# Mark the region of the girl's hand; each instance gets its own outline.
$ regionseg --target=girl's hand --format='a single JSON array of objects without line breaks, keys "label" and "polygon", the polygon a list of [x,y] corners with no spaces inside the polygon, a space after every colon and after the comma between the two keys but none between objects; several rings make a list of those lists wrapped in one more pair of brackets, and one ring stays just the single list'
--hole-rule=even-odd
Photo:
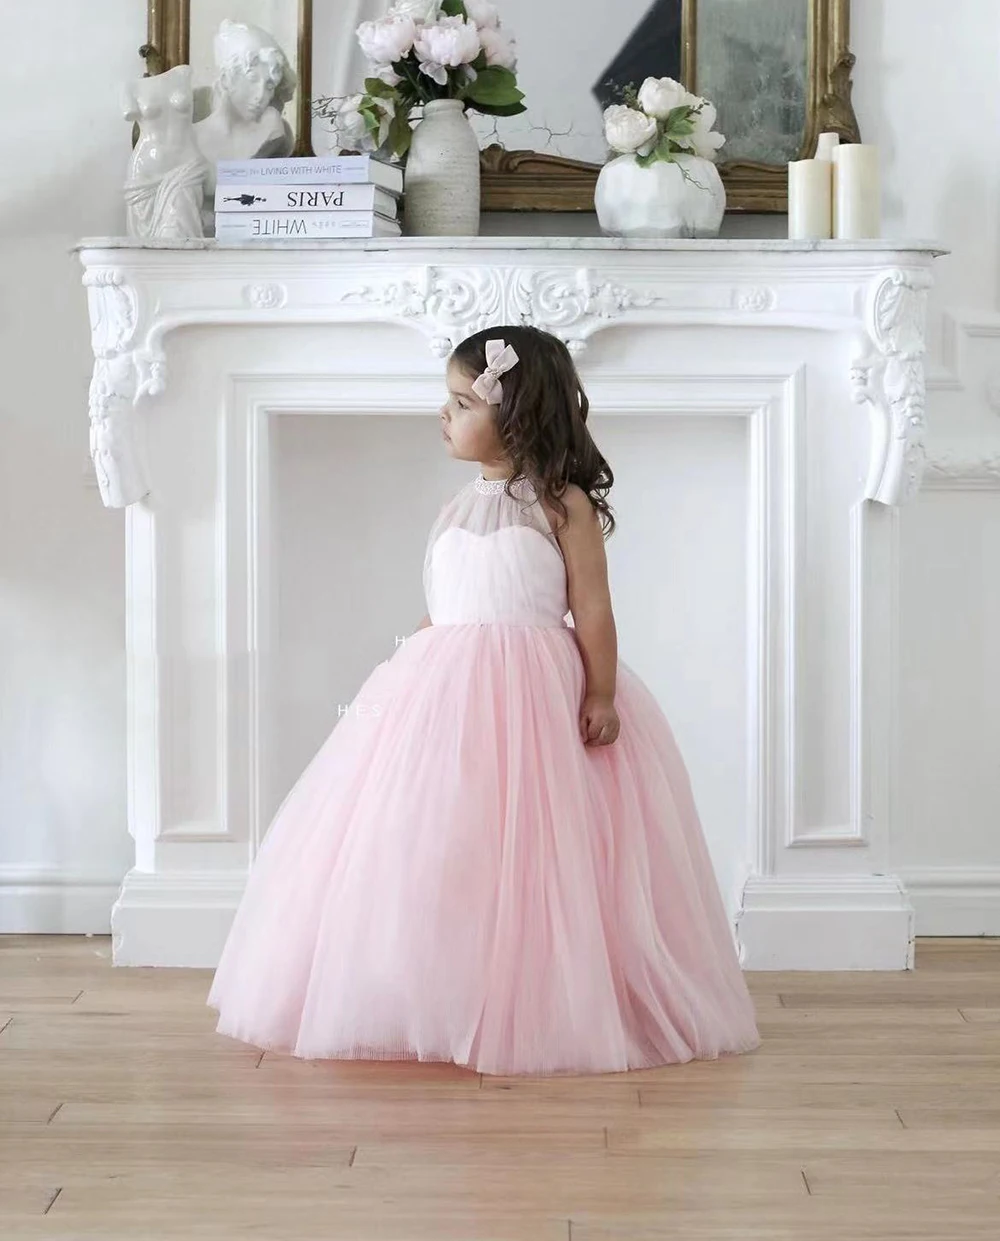
[{"label": "girl's hand", "polygon": [[595,696],[585,696],[581,707],[579,720],[582,739],[587,745],[608,745],[613,743],[619,735],[620,721],[612,700]]}]

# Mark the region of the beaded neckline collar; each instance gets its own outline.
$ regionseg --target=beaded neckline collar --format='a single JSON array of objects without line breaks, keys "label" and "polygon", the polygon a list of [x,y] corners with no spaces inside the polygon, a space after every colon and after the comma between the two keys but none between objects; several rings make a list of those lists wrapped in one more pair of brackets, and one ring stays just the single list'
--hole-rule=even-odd
[{"label": "beaded neckline collar", "polygon": [[508,479],[493,479],[487,480],[480,474],[474,481],[475,489],[482,494],[498,494],[504,492]]}]

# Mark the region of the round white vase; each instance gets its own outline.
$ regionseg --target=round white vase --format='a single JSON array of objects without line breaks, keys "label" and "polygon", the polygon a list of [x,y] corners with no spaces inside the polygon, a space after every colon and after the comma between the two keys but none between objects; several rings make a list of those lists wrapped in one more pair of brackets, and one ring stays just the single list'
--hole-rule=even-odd
[{"label": "round white vase", "polygon": [[624,154],[602,166],[595,189],[595,206],[602,231],[611,235],[630,237],[712,237],[718,234],[725,213],[726,196],[719,172],[713,162],[693,155],[678,155],[671,161],[657,160],[645,167],[639,166],[634,154]]},{"label": "round white vase", "polygon": [[478,235],[480,222],[480,152],[478,140],[467,119],[462,100],[443,99],[431,101],[423,105],[423,117],[415,127],[406,161],[404,180],[404,231],[411,235]]}]

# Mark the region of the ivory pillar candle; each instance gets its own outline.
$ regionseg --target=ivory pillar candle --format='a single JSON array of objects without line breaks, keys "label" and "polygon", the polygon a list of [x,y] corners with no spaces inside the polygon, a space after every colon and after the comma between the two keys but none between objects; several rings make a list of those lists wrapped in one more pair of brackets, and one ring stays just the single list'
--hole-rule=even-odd
[{"label": "ivory pillar candle", "polygon": [[810,159],[799,161],[793,161],[788,164],[788,236],[792,239],[817,240],[829,239],[831,235],[832,166],[829,160]]},{"label": "ivory pillar candle", "polygon": [[816,159],[832,161],[834,157],[834,151],[840,144],[840,135],[835,131],[828,131],[820,134],[817,143],[817,147],[815,155]]},{"label": "ivory pillar candle", "polygon": [[878,148],[871,144],[843,144],[834,149],[834,209],[833,214],[834,236],[839,239],[856,239],[877,238],[881,236],[881,196]]}]

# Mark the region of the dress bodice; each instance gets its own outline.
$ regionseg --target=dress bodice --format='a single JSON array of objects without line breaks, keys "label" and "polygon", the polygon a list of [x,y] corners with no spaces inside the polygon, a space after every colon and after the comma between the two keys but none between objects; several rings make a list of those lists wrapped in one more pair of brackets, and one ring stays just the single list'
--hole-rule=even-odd
[{"label": "dress bodice", "polygon": [[565,626],[568,609],[566,569],[559,543],[531,482],[521,477],[512,483],[509,495],[502,480],[484,480],[481,475],[461,489],[441,510],[430,531],[425,558],[423,581],[429,616],[433,624],[491,623],[538,626]]}]

